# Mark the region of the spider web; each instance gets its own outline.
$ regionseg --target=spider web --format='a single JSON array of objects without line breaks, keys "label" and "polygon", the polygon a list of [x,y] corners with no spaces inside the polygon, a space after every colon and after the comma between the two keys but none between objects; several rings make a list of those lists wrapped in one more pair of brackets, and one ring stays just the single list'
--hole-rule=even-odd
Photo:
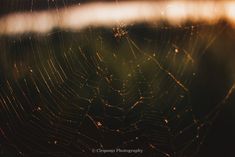
[{"label": "spider web", "polygon": [[[163,23],[157,26],[149,26],[144,24],[129,26],[119,26],[115,28],[88,28],[80,32],[70,32],[58,30],[46,35],[27,34],[23,36],[9,37],[1,37],[1,87],[0,91],[1,133],[1,155],[24,156],[102,156],[107,154],[91,152],[95,149],[111,149],[115,148],[126,149],[144,149],[142,154],[123,154],[129,156],[194,156],[202,145],[208,129],[219,111],[221,105],[227,102],[233,91],[234,85],[221,102],[203,116],[194,111],[192,96],[192,83],[197,75],[197,63],[218,35],[216,30],[224,30],[224,24],[216,26],[196,25],[190,25],[175,27],[170,27]],[[122,156],[124,155],[116,153],[107,155]]]}]

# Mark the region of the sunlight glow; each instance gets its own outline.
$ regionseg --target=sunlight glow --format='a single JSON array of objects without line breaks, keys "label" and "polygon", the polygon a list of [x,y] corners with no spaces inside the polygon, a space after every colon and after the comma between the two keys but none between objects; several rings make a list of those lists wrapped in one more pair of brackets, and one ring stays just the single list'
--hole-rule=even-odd
[{"label": "sunlight glow", "polygon": [[115,3],[107,2],[96,2],[63,8],[58,10],[53,10],[34,12],[22,12],[6,15],[0,18],[0,34],[10,35],[15,34],[19,34],[31,32],[38,33],[46,33],[56,28],[77,31],[90,26],[99,27],[99,26],[106,27],[112,27],[118,25],[127,25],[139,23],[152,23],[156,24],[160,21],[165,21],[174,26],[182,24],[189,21],[192,22],[204,22],[212,25],[222,19],[226,20],[235,27],[235,2],[227,1],[171,1],[167,2],[163,1],[128,1]]}]

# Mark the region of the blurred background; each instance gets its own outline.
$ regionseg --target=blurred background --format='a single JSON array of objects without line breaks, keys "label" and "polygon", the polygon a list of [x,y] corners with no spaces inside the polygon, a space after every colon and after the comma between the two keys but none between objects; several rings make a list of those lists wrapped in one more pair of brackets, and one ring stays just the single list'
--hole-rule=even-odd
[{"label": "blurred background", "polygon": [[[134,156],[225,157],[233,157],[235,153],[234,149],[235,133],[235,97],[234,93],[235,73],[235,30],[224,18],[212,25],[205,22],[198,23],[186,22],[175,27],[163,20],[156,25],[144,23],[125,25],[119,25],[112,27],[89,27],[79,31],[56,29],[44,34],[30,33],[11,35],[0,35],[0,156],[22,156],[26,157],[43,156],[85,156]],[[42,10],[48,10],[64,8],[71,6],[85,5],[94,1],[84,0],[11,0],[0,2],[0,18],[10,14],[25,11],[30,14]],[[97,154],[90,151],[97,148],[108,149],[116,148],[131,149],[144,149],[144,154]],[[111,1],[116,4],[120,1]]]}]

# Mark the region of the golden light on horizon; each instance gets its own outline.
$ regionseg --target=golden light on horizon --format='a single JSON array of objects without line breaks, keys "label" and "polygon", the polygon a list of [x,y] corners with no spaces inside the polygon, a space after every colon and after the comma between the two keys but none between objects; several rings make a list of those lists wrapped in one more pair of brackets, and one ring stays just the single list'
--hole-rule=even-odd
[{"label": "golden light on horizon", "polygon": [[167,2],[163,1],[127,1],[123,2],[95,2],[54,10],[31,12],[22,12],[6,15],[0,18],[0,34],[9,35],[26,33],[30,32],[37,33],[46,33],[51,31],[56,28],[73,30],[75,32],[90,26],[99,27],[110,27],[118,25],[127,25],[139,23],[152,23],[156,24],[160,21],[165,21],[174,26],[182,24],[189,21],[194,23],[201,22],[211,24],[215,23],[222,19],[235,26],[235,2],[229,1],[171,1]]}]

